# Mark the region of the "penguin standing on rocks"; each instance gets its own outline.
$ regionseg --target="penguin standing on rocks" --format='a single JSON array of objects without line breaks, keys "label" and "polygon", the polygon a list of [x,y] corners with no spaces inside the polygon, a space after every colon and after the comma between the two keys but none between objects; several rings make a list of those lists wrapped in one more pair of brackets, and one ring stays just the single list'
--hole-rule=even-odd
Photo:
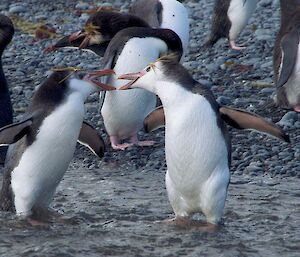
[{"label": "penguin standing on rocks", "polygon": [[118,32],[123,29],[129,27],[150,27],[145,21],[134,15],[123,13],[112,12],[104,11],[99,11],[88,19],[83,29],[70,35],[65,36],[53,45],[46,48],[45,51],[49,52],[57,50],[61,48],[76,48],[85,50],[90,51],[100,56],[103,56],[107,46],[110,41],[114,36]]},{"label": "penguin standing on rocks", "polygon": [[[171,30],[167,29],[137,28],[128,28],[121,31],[112,39],[106,51],[104,58],[105,69],[114,69],[116,74],[105,78],[104,83],[112,85],[118,88],[124,85],[123,81],[117,80],[117,76],[126,73],[139,71],[149,63],[154,61],[161,56],[167,54],[175,54],[179,61],[182,55],[182,44],[180,39],[176,33]],[[146,146],[155,144],[153,141],[139,141],[137,135],[138,131],[142,128],[144,119],[155,107],[156,103],[156,96],[152,93],[139,89],[127,91],[113,91],[105,93],[104,100],[101,112],[106,130],[109,135],[112,148],[115,149],[123,150],[129,146],[134,145]]]},{"label": "penguin standing on rocks", "polygon": [[85,99],[93,92],[100,90],[99,86],[103,87],[107,89],[113,88],[93,81],[93,76],[107,75],[112,74],[113,70],[103,70],[90,75],[86,75],[83,80],[72,77],[69,71],[55,72],[40,86],[34,95],[30,106],[25,114],[24,119],[20,122],[8,125],[0,129],[0,145],[10,145],[8,151],[4,171],[3,183],[0,195],[0,208],[5,211],[15,211],[17,215],[24,217],[33,225],[38,224],[38,222],[48,220],[49,216],[48,208],[57,187],[66,171],[74,153],[77,139],[84,144],[88,145],[98,156],[103,156],[104,146],[103,141],[89,124],[83,123],[83,119],[85,111],[84,104]]},{"label": "penguin standing on rocks", "polygon": [[177,33],[180,38],[182,42],[184,54],[183,55],[187,52],[189,41],[189,22],[187,9],[185,7],[180,1],[176,0],[136,0],[129,9],[129,13],[133,14],[145,20],[151,27],[156,28],[163,28],[170,29]]},{"label": "penguin standing on rocks", "polygon": [[166,181],[166,186],[170,202],[177,218],[171,221],[179,225],[185,224],[189,219],[185,219],[194,213],[202,211],[208,223],[203,225],[205,229],[210,229],[221,223],[230,177],[229,168],[230,164],[231,148],[230,138],[224,121],[239,129],[255,129],[272,135],[286,141],[290,140],[280,128],[256,115],[240,110],[219,106],[210,90],[193,79],[188,72],[178,63],[169,58],[165,57],[150,65],[140,72],[122,75],[118,78],[132,81],[119,89],[142,88],[154,93],[160,97],[164,108],[166,128],[165,133],[165,149],[167,166]]},{"label": "penguin standing on rocks", "polygon": [[275,101],[279,106],[285,109],[290,109],[300,113],[300,87],[299,83],[300,79],[300,0],[293,0],[289,1],[281,0],[281,26],[275,42],[273,60],[275,83],[277,90]]},{"label": "penguin standing on rocks", "polygon": [[[11,21],[7,16],[0,14],[0,127],[13,123],[13,111],[11,102],[10,95],[6,79],[3,70],[1,57],[6,47],[11,41],[14,34],[14,27]],[[2,164],[4,163],[7,147],[2,147],[4,148],[0,148],[0,163]]]},{"label": "penguin standing on rocks", "polygon": [[230,47],[235,50],[241,50],[246,47],[237,46],[236,41],[238,37],[244,28],[247,24],[255,9],[257,4],[258,0],[216,0],[215,3],[210,36],[208,40],[204,45],[206,47],[210,47],[214,45],[219,39],[224,37],[228,39],[230,44]]}]

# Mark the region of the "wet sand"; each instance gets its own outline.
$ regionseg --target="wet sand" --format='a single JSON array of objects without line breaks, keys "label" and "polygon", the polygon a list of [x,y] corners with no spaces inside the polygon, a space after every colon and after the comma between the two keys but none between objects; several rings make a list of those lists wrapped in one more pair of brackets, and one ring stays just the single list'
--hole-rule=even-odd
[{"label": "wet sand", "polygon": [[[17,221],[15,215],[8,213],[0,213],[0,256],[177,256],[299,256],[300,250],[300,199],[299,180],[291,178],[271,178],[266,175],[251,177],[236,175],[232,177],[225,209],[224,226],[214,233],[202,232],[195,227],[186,229],[154,222],[172,217],[172,211],[168,201],[164,184],[164,172],[152,170],[121,168],[112,163],[106,163],[102,169],[93,170],[82,168],[70,169],[67,173],[59,187],[53,203],[53,207],[63,213],[65,217],[72,217],[77,219],[78,224],[63,224],[57,223],[51,224],[49,228],[34,228]],[[202,220],[203,216],[194,216],[195,220]]]}]

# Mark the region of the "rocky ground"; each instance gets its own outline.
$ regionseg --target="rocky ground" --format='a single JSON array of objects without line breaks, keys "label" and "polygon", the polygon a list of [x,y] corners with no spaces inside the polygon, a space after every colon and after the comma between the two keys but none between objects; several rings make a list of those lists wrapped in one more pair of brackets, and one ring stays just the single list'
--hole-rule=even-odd
[{"label": "rocky ground", "polygon": [[[287,144],[254,132],[232,130],[233,158],[231,170],[234,179],[238,184],[249,188],[250,192],[263,190],[264,200],[254,201],[251,195],[245,194],[242,198],[239,186],[234,186],[229,196],[225,217],[233,226],[225,231],[221,231],[219,235],[227,237],[229,233],[235,243],[230,246],[222,245],[231,249],[224,255],[255,256],[282,252],[276,249],[264,250],[264,241],[251,245],[251,236],[260,237],[267,231],[269,217],[273,226],[272,233],[276,234],[290,216],[291,228],[283,237],[270,239],[273,244],[282,246],[281,250],[290,251],[290,257],[299,250],[299,235],[293,234],[299,227],[296,222],[299,216],[299,200],[298,179],[292,177],[300,177],[300,123],[299,114],[280,110],[272,103],[271,96],[274,92],[272,62],[272,52],[275,36],[279,26],[279,6],[277,1],[261,0],[250,23],[243,32],[238,42],[246,45],[247,49],[241,52],[230,50],[226,41],[221,39],[211,50],[203,51],[199,48],[205,41],[209,32],[213,0],[187,0],[185,4],[189,11],[191,26],[189,54],[186,56],[184,64],[198,81],[209,86],[220,103],[253,111],[279,124],[290,135],[291,143]],[[94,94],[88,99],[86,119],[96,127],[106,139],[108,148],[103,159],[99,160],[83,147],[79,147],[54,201],[54,207],[62,210],[69,214],[73,211],[82,219],[81,232],[72,227],[62,233],[60,225],[47,235],[47,231],[36,232],[54,241],[55,234],[60,234],[57,238],[59,246],[65,240],[79,249],[85,250],[91,254],[134,256],[174,256],[203,253],[218,254],[222,252],[222,246],[217,247],[218,239],[212,243],[209,236],[199,236],[196,232],[190,233],[184,231],[184,239],[177,239],[178,232],[165,227],[159,228],[143,224],[154,220],[166,218],[171,212],[164,187],[164,173],[166,168],[164,153],[164,130],[148,135],[140,131],[141,138],[156,139],[157,145],[149,148],[132,147],[126,151],[113,151],[108,144],[99,112],[98,95]],[[101,59],[91,54],[77,50],[65,50],[45,55],[42,50],[57,39],[35,40],[31,34],[34,30],[37,23],[45,23],[55,28],[58,36],[79,30],[89,16],[85,13],[78,13],[94,6],[93,1],[63,1],[27,0],[25,1],[0,1],[0,12],[9,15],[18,25],[13,41],[5,52],[3,58],[4,69],[11,89],[16,121],[20,119],[29,103],[35,88],[43,81],[51,68],[59,66],[77,66],[92,69],[101,68]],[[52,244],[44,240],[42,246],[28,246],[35,242],[34,230],[17,231],[15,226],[4,226],[2,235],[7,235],[8,231],[14,231],[8,240],[0,239],[0,252],[3,256],[14,256],[20,251],[24,252],[22,256],[45,256],[47,250]],[[265,208],[279,208],[278,213],[267,217],[256,215],[257,221],[252,220],[251,226],[259,225],[261,233],[255,234],[249,224],[245,229],[233,222],[247,222],[250,218],[249,210],[243,212],[244,216],[227,209],[240,207],[240,198],[248,204],[263,204],[272,200],[275,192],[284,191],[284,197],[276,195],[276,202]],[[98,5],[112,6],[123,11],[127,11],[130,1],[108,0],[97,1]],[[96,238],[100,235],[99,240],[103,240],[99,249],[93,244],[80,248],[81,239],[85,236]],[[62,247],[58,247],[56,252],[46,256],[74,256],[75,252],[71,252]],[[7,252],[15,235],[22,246],[14,250],[12,255]],[[204,240],[207,251],[194,248],[195,241]],[[160,234],[174,233],[171,238],[154,241]],[[125,248],[136,239],[143,242],[139,247]],[[287,235],[292,236],[294,241],[284,248]],[[239,245],[239,239],[248,233],[249,238]],[[66,238],[75,234],[79,238],[72,242]],[[2,224],[8,216],[1,213],[0,218]],[[236,226],[241,234],[230,234]],[[103,190],[90,189],[96,185],[103,186]],[[263,212],[260,207],[251,207],[259,213]],[[27,235],[30,239],[27,243],[21,242]],[[294,200],[289,204],[289,193]],[[137,230],[136,226],[140,226],[146,231]],[[120,232],[121,241],[116,243],[118,236]],[[267,178],[271,183],[260,182]],[[293,185],[291,191],[287,189],[289,185]],[[172,247],[176,248],[176,254],[172,251]],[[253,187],[251,180],[256,181]],[[277,219],[281,225],[278,228]],[[281,186],[274,186],[280,182]]]}]

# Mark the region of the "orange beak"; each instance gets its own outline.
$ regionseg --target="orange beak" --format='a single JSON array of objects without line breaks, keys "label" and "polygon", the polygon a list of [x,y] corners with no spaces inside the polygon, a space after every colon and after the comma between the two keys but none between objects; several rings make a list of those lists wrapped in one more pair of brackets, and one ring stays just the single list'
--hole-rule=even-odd
[{"label": "orange beak", "polygon": [[123,86],[122,86],[117,90],[124,90],[131,89],[132,85],[140,78],[146,74],[146,71],[142,70],[142,71],[136,73],[132,73],[124,74],[118,77],[118,79],[129,80],[131,81],[129,82]]},{"label": "orange beak", "polygon": [[110,85],[102,83],[98,81],[95,81],[94,78],[99,77],[111,75],[115,74],[115,72],[111,69],[103,69],[105,70],[100,70],[91,72],[87,74],[84,78],[84,80],[94,84],[101,88],[104,91],[109,91],[116,90],[116,88]]}]

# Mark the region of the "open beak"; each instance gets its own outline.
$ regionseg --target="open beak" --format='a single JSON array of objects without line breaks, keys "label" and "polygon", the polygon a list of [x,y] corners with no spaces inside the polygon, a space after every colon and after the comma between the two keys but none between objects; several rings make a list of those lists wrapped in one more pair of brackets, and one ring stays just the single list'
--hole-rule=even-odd
[{"label": "open beak", "polygon": [[131,81],[129,82],[123,86],[122,86],[117,90],[125,90],[130,89],[133,84],[140,78],[146,74],[147,73],[143,70],[141,71],[136,73],[132,73],[124,74],[118,77],[118,79],[129,80]]},{"label": "open beak", "polygon": [[72,42],[78,39],[86,36],[85,32],[80,31],[76,31],[78,32],[72,33],[69,37],[69,42]]},{"label": "open beak", "polygon": [[87,74],[84,78],[84,80],[94,84],[101,88],[101,89],[105,91],[109,91],[116,90],[116,88],[110,85],[102,83],[98,81],[95,81],[94,78],[99,77],[111,75],[115,74],[115,72],[111,69],[103,69],[105,70],[100,70],[91,72]]}]

